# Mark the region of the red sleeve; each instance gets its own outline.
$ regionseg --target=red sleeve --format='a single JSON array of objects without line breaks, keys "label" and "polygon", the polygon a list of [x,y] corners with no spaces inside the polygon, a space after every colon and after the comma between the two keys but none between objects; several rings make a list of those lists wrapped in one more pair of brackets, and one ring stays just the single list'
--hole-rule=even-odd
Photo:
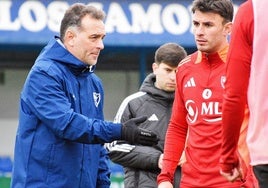
[{"label": "red sleeve", "polygon": [[166,181],[173,182],[173,178],[176,167],[177,168],[180,157],[185,147],[185,142],[187,133],[188,125],[186,121],[186,118],[187,112],[184,106],[184,103],[181,94],[180,88],[182,88],[183,87],[179,84],[183,82],[178,80],[179,70],[177,73],[177,88],[175,92],[175,98],[174,100],[172,113],[168,129],[166,135],[164,149],[163,167],[160,174],[157,179],[158,183],[158,184],[164,181]]},{"label": "red sleeve", "polygon": [[247,90],[249,79],[251,58],[252,54],[253,23],[253,10],[251,1],[246,1],[239,9],[236,15],[231,36],[230,46],[227,58],[226,79],[223,103],[223,113],[222,118],[223,122],[222,139],[222,155],[220,160],[220,164],[221,168],[224,172],[231,172],[232,169],[238,165],[238,160],[236,154],[238,139],[239,139],[240,129],[244,116],[245,107],[247,98]]}]

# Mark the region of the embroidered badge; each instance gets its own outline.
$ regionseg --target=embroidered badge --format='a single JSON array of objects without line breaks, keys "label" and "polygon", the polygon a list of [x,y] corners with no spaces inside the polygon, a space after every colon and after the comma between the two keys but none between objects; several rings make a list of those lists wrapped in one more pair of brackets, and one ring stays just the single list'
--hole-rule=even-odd
[{"label": "embroidered badge", "polygon": [[226,76],[222,76],[221,79],[221,84],[222,88],[225,88]]},{"label": "embroidered badge", "polygon": [[101,97],[100,93],[93,92],[93,96],[94,102],[96,107],[98,107],[99,103],[101,99]]}]

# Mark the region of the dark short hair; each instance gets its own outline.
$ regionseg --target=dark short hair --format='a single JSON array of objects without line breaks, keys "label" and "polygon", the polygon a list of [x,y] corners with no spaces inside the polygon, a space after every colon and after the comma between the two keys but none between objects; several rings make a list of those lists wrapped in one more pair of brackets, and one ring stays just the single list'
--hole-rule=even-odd
[{"label": "dark short hair", "polygon": [[202,12],[212,12],[218,14],[222,17],[223,17],[225,22],[231,22],[233,19],[234,10],[232,1],[230,0],[194,0],[192,6],[192,13],[195,13],[196,10],[198,10]]},{"label": "dark short hair", "polygon": [[180,61],[186,57],[187,55],[187,54],[184,48],[179,45],[175,43],[167,43],[162,45],[156,50],[154,60],[156,64],[164,63],[172,67],[176,67]]},{"label": "dark short hair", "polygon": [[60,37],[63,41],[66,30],[70,27],[76,27],[80,28],[81,26],[81,21],[84,16],[89,15],[93,18],[97,19],[98,20],[104,20],[106,15],[104,11],[93,6],[87,5],[80,3],[75,3],[67,9],[61,22],[60,31]]}]

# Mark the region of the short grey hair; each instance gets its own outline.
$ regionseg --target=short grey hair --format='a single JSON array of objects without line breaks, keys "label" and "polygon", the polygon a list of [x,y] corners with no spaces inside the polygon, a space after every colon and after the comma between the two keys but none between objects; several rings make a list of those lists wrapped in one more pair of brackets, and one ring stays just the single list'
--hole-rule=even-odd
[{"label": "short grey hair", "polygon": [[81,26],[81,21],[86,15],[90,15],[93,18],[104,21],[106,15],[104,11],[95,7],[90,5],[86,5],[81,3],[75,3],[67,9],[61,22],[60,29],[60,37],[62,41],[64,40],[64,36],[66,31],[69,27],[75,27],[80,28]]}]

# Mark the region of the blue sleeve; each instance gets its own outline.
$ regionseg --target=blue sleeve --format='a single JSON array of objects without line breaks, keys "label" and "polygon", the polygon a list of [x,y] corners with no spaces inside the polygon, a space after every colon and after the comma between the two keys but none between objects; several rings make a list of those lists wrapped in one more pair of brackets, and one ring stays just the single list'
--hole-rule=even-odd
[{"label": "blue sleeve", "polygon": [[101,143],[110,142],[121,137],[121,125],[105,121],[99,119],[89,118],[81,114],[74,111],[71,100],[77,100],[66,95],[66,88],[63,88],[62,79],[61,81],[60,75],[56,75],[57,72],[52,74],[43,70],[35,69],[29,74],[29,78],[26,80],[26,84],[22,93],[22,110],[27,111],[27,110],[32,111],[31,113],[35,114],[42,123],[46,126],[56,135],[61,138],[82,143]]}]

